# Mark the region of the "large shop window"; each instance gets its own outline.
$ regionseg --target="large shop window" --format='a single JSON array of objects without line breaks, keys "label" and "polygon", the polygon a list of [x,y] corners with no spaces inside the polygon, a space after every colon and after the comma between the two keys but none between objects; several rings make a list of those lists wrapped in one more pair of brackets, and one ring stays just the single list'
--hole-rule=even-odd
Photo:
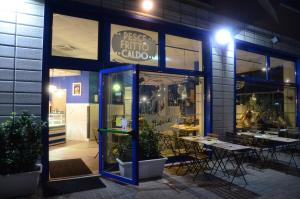
[{"label": "large shop window", "polygon": [[241,50],[237,50],[236,55],[236,76],[239,77],[251,78],[262,79],[266,79],[266,59],[265,55],[249,52]]},{"label": "large shop window", "polygon": [[291,61],[275,58],[271,57],[270,60],[270,68],[269,75],[271,80],[279,82],[291,83],[295,83],[295,63]]},{"label": "large shop window", "polygon": [[[236,74],[237,78],[236,85],[236,124],[237,129],[258,129],[265,130],[285,128],[294,128],[296,125],[296,96],[295,73],[295,63],[291,61],[272,57],[270,57],[270,63],[266,63],[267,56],[241,50],[237,50],[237,57]],[[260,82],[263,78],[263,83]],[[249,79],[246,77],[252,77]]]},{"label": "large shop window", "polygon": [[98,60],[98,22],[93,20],[86,19],[74,17],[58,14],[54,14],[53,17],[52,47],[52,55],[55,56],[69,57],[76,58],[89,59]]},{"label": "large shop window", "polygon": [[147,65],[152,66],[158,66],[158,33],[156,32],[140,29],[124,26],[113,24],[111,26],[111,36],[110,59],[111,62],[126,63]]},{"label": "large shop window", "polygon": [[[145,124],[149,125],[154,132],[158,133],[162,136],[173,137],[167,145],[171,144],[181,136],[198,135],[204,136],[204,91],[203,87],[204,83],[202,78],[190,76],[169,74],[165,74],[149,72],[141,72],[139,79],[139,122],[143,121],[141,125]],[[169,147],[166,147],[166,143],[162,143],[160,150],[162,155],[169,158],[173,154]]]},{"label": "large shop window", "polygon": [[296,103],[295,105],[296,93],[295,88],[290,86],[283,86],[263,84],[259,84],[242,81],[237,81],[236,95],[236,121],[238,129],[249,128],[265,129],[265,130],[273,128],[275,129],[282,128],[291,127],[295,127],[296,111]]},{"label": "large shop window", "polygon": [[200,41],[186,38],[170,35],[166,35],[166,66],[170,68],[182,69],[191,70],[195,70],[202,71],[202,42]]}]

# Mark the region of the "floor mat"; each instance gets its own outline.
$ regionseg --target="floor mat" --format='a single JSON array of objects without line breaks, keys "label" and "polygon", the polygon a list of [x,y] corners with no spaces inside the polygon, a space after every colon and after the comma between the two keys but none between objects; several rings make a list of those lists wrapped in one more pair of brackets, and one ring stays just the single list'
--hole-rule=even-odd
[{"label": "floor mat", "polygon": [[49,167],[50,177],[53,178],[71,177],[73,176],[88,175],[93,173],[90,170],[82,160],[83,159],[67,159],[69,160],[64,160],[50,161],[49,163]]},{"label": "floor mat", "polygon": [[53,196],[67,194],[71,194],[69,193],[84,191],[94,189],[107,187],[105,185],[98,176],[94,176],[92,177],[85,177],[81,178],[64,180],[60,181],[54,181],[44,184],[43,188],[43,192],[44,196],[48,197],[49,196]]}]

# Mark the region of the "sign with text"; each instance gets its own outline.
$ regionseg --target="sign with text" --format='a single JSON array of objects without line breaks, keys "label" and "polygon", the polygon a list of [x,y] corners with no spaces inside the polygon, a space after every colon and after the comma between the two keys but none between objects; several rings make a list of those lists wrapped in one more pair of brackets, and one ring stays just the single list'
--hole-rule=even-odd
[{"label": "sign with text", "polygon": [[112,48],[114,52],[115,53],[119,56],[125,59],[138,62],[145,61],[153,60],[157,53],[157,49],[156,44],[154,39],[153,39],[148,35],[137,31],[131,30],[122,30],[115,33],[112,37]]}]

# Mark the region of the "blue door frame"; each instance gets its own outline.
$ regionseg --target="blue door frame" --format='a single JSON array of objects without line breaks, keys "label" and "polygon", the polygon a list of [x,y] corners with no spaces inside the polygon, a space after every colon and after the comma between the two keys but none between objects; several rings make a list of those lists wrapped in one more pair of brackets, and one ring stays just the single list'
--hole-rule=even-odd
[{"label": "blue door frame", "polygon": [[138,73],[136,65],[123,65],[125,66],[120,66],[112,68],[102,70],[99,72],[100,78],[99,82],[100,87],[99,94],[100,98],[99,105],[99,130],[104,128],[103,122],[104,120],[103,115],[104,111],[103,101],[103,97],[106,97],[102,93],[104,92],[103,87],[103,76],[108,74],[127,71],[132,71],[132,112],[131,110],[132,118],[132,130],[131,134],[132,138],[132,179],[127,178],[119,176],[104,170],[104,154],[106,153],[105,144],[105,139],[103,134],[99,132],[99,174],[104,177],[106,177],[125,183],[129,184],[138,185],[139,181],[139,177],[138,152],[139,139],[138,124],[138,102],[137,104],[138,98]]}]

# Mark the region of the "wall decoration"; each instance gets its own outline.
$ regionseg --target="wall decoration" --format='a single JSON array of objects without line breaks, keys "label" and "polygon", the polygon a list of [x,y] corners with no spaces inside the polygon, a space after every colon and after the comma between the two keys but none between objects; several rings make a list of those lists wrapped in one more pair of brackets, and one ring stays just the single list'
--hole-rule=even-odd
[{"label": "wall decoration", "polygon": [[81,96],[81,88],[82,90],[81,86],[81,82],[76,82],[72,83],[72,96]]}]

